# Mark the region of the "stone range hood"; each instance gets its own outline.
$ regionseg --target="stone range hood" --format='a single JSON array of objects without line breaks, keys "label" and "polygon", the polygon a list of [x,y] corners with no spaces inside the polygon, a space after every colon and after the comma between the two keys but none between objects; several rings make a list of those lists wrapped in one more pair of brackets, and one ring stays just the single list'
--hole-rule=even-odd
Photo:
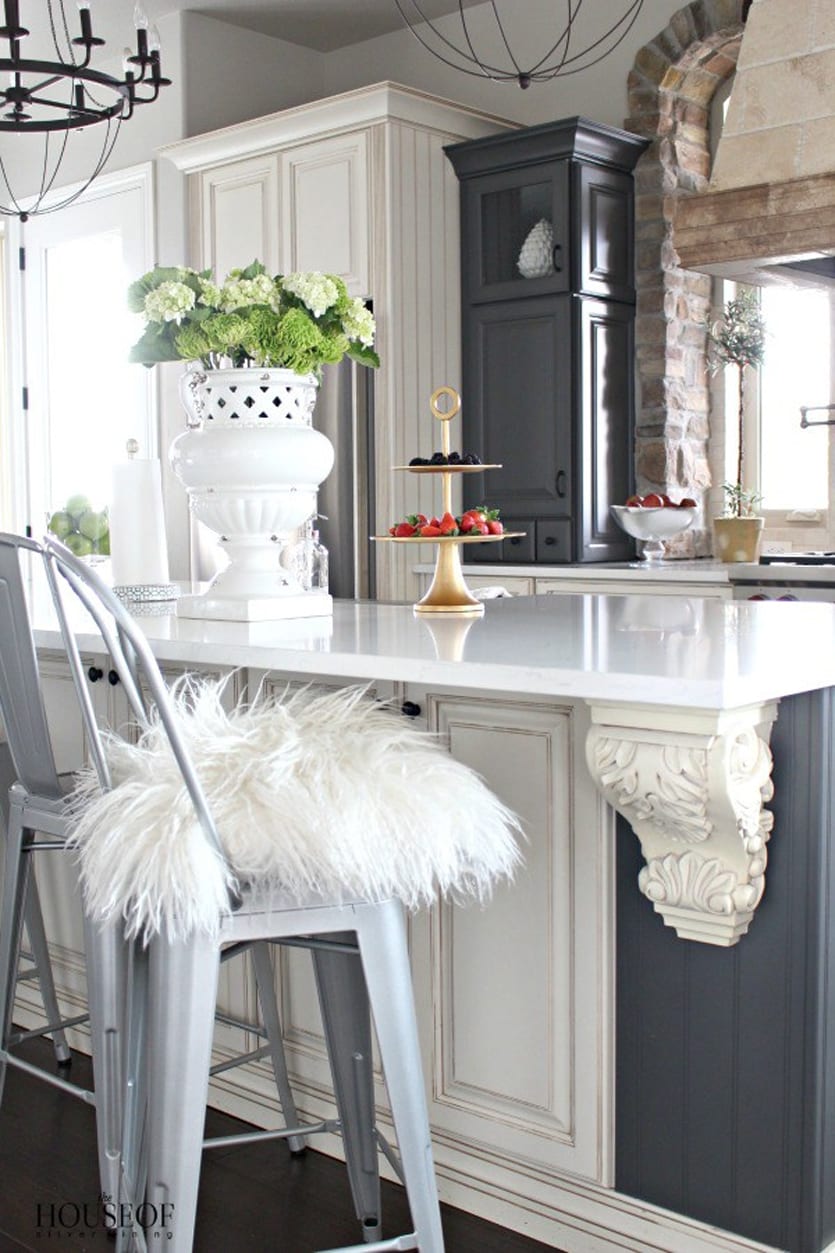
[{"label": "stone range hood", "polygon": [[757,284],[780,282],[835,283],[835,3],[831,0],[755,0],[748,13],[726,119],[707,189],[691,196],[682,196],[674,208],[673,241],[681,268]]}]

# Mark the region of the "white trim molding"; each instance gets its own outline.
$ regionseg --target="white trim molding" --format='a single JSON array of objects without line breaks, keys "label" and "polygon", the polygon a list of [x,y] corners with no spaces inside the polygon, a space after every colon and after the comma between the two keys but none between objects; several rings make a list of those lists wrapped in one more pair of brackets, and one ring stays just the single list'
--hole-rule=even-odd
[{"label": "white trim molding", "polygon": [[725,947],[733,945],[746,933],[764,891],[767,848],[774,818],[765,806],[773,795],[771,754],[767,743],[778,709],[774,702],[723,713],[704,711],[666,711],[610,705],[592,705],[592,724],[586,740],[587,767],[608,803],[627,819],[638,837],[646,863],[638,878],[639,888],[679,937]]}]

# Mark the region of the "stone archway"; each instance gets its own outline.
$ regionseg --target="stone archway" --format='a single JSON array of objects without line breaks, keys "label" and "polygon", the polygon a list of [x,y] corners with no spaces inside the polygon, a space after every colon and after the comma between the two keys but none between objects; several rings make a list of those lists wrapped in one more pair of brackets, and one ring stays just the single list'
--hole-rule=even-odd
[{"label": "stone archway", "polygon": [[[651,141],[636,169],[636,275],[637,297],[636,342],[637,405],[635,461],[638,492],[662,491],[703,500],[710,483],[708,456],[710,398],[706,365],[706,321],[710,306],[711,278],[679,268],[671,234],[675,196],[705,190],[710,170],[709,125],[711,102],[719,86],[735,71],[748,0],[696,0],[677,11],[666,28],[640,50],[628,79],[629,116],[625,128]],[[704,556],[712,550],[708,528],[686,532],[673,548],[675,556]]]}]

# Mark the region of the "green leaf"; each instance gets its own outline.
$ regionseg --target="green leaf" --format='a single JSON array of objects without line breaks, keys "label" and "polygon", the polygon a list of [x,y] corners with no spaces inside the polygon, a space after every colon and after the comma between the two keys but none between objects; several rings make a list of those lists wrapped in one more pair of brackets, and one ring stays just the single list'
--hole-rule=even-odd
[{"label": "green leaf", "polygon": [[158,363],[182,360],[171,335],[166,326],[161,334],[157,326],[149,326],[131,350],[128,358],[130,362],[151,365]]},{"label": "green leaf", "polygon": [[356,342],[350,343],[347,351],[347,355],[359,364],[373,368],[379,368],[380,364],[380,359],[377,353],[372,349]]}]

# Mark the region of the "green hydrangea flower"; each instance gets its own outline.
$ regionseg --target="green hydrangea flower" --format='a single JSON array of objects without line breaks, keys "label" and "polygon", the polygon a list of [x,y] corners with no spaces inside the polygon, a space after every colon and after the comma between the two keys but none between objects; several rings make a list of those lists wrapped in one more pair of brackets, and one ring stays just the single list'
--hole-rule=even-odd
[{"label": "green hydrangea flower", "polygon": [[144,316],[145,328],[129,359],[148,365],[171,360],[200,360],[208,369],[230,364],[236,366],[283,367],[301,374],[319,372],[323,364],[339,362],[346,354],[365,365],[379,366],[379,359],[373,349],[374,319],[362,300],[349,296],[344,280],[332,274],[309,272],[273,277],[257,259],[245,268],[232,270],[220,284],[209,269],[199,272],[184,266],[155,268],[130,285],[127,296],[130,309]]}]

